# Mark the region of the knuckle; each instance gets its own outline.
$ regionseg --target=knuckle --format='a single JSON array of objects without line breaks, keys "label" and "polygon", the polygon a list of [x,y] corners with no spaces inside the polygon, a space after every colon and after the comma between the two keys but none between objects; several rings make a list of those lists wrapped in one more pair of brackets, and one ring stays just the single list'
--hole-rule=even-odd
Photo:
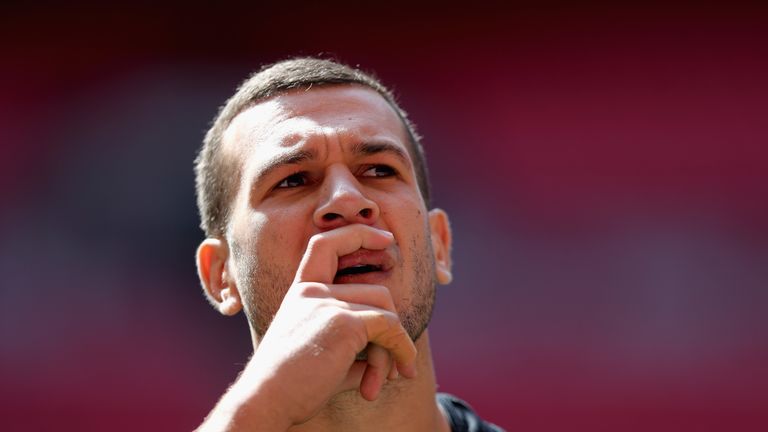
[{"label": "knuckle", "polygon": [[296,294],[302,297],[309,297],[313,298],[326,296],[328,292],[328,288],[324,284],[309,282],[305,282],[296,284],[295,289]]},{"label": "knuckle", "polygon": [[343,310],[337,310],[332,316],[329,324],[336,328],[343,334],[347,332],[354,331],[358,325],[358,321],[356,317],[352,314],[347,311]]},{"label": "knuckle", "polygon": [[348,310],[335,309],[333,314],[329,315],[327,323],[328,327],[339,340],[349,341],[354,349],[359,349],[367,344],[368,339],[366,330],[360,319]]},{"label": "knuckle", "polygon": [[398,321],[394,321],[388,320],[388,327],[386,332],[383,336],[386,344],[387,344],[395,350],[399,349],[411,339],[404,327]]},{"label": "knuckle", "polygon": [[396,315],[388,311],[384,311],[376,315],[374,324],[377,337],[388,342],[391,336],[397,332],[397,327],[399,327],[399,321],[396,316]]},{"label": "knuckle", "polygon": [[312,236],[311,236],[308,242],[307,248],[307,252],[315,252],[324,249],[328,245],[330,240],[326,234],[325,236],[323,232]]}]

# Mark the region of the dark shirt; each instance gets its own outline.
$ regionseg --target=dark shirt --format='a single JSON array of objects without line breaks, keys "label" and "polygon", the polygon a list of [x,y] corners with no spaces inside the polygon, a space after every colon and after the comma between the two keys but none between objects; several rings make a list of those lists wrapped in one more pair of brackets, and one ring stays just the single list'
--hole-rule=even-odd
[{"label": "dark shirt", "polygon": [[447,415],[452,432],[504,432],[504,430],[497,426],[481,419],[467,403],[451,395],[443,393],[437,393],[436,398],[438,403]]}]

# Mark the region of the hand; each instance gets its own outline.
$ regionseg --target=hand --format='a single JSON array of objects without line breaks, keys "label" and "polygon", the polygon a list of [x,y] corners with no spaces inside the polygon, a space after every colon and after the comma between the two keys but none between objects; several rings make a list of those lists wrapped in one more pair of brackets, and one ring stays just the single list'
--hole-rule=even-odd
[{"label": "hand", "polygon": [[[242,374],[218,405],[236,404],[239,408],[231,412],[238,420],[228,424],[265,426],[265,415],[279,430],[310,420],[334,395],[357,388],[366,400],[375,400],[387,377],[393,378],[400,374],[410,379],[415,376],[416,348],[400,322],[389,290],[385,286],[366,284],[333,284],[340,257],[361,249],[384,250],[394,242],[392,234],[364,225],[354,224],[319,234],[311,238],[294,280],[269,328]],[[355,361],[355,356],[367,347],[367,361]]]}]

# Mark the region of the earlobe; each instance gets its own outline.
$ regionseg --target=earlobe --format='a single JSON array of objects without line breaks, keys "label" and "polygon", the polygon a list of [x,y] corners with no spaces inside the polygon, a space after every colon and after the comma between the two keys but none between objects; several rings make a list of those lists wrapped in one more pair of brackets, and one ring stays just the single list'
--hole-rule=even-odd
[{"label": "earlobe", "polygon": [[436,208],[429,211],[429,220],[431,235],[431,241],[435,260],[437,282],[443,285],[452,282],[452,261],[451,257],[452,235],[447,214],[442,209]]},{"label": "earlobe", "polygon": [[198,247],[196,256],[198,272],[205,294],[210,303],[221,313],[225,315],[233,315],[239,312],[242,308],[241,298],[234,279],[228,270],[228,262],[229,254],[228,247],[225,241],[214,238],[207,238]]}]

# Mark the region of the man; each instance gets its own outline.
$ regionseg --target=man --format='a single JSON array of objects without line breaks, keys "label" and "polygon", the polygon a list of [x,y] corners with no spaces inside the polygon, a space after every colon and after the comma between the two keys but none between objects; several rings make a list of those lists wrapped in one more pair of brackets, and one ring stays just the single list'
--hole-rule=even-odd
[{"label": "man", "polygon": [[481,421],[463,402],[446,395],[437,395],[427,330],[432,311],[436,284],[451,282],[451,235],[447,216],[441,209],[428,209],[429,189],[423,152],[416,131],[389,91],[370,75],[328,60],[302,58],[272,64],[246,80],[218,113],[196,162],[197,193],[203,228],[207,236],[197,251],[198,272],[208,299],[224,315],[234,315],[242,309],[248,318],[255,352],[246,367],[206,419],[199,430],[318,431],[480,431],[499,430]]}]

